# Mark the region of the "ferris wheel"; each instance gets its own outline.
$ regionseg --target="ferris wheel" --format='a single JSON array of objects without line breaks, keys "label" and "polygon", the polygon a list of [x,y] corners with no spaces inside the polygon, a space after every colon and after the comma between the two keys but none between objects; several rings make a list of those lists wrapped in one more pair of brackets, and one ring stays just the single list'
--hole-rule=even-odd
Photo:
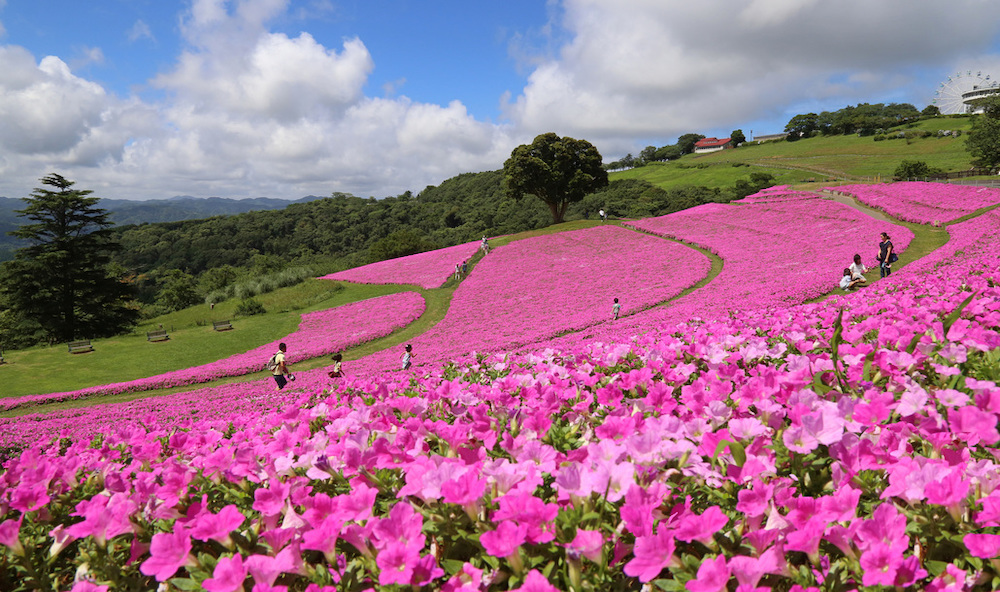
[{"label": "ferris wheel", "polygon": [[940,83],[932,103],[939,108],[942,114],[953,114],[970,112],[969,106],[963,102],[963,94],[973,90],[989,86],[995,86],[996,82],[991,79],[990,75],[985,75],[980,71],[967,70],[958,72]]}]

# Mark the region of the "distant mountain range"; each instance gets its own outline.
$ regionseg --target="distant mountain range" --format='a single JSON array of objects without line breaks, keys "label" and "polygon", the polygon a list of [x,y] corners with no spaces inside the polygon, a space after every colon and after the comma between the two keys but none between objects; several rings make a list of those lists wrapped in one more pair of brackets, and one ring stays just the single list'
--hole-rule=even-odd
[{"label": "distant mountain range", "polygon": [[[99,206],[111,212],[111,220],[117,225],[124,225],[200,219],[223,215],[232,215],[253,211],[285,209],[289,204],[313,201],[322,198],[310,195],[294,201],[262,197],[243,199],[233,199],[216,197],[200,198],[189,196],[177,196],[165,199],[144,201],[101,198]],[[20,241],[7,234],[18,227],[23,221],[15,211],[23,209],[26,204],[19,198],[0,197],[0,262],[11,259],[15,250],[21,246]]]}]

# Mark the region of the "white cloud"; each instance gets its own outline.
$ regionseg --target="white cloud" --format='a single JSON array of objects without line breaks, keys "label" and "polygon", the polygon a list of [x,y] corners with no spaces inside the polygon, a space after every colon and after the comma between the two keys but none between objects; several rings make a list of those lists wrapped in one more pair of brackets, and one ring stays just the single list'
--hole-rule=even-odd
[{"label": "white cloud", "polygon": [[636,137],[659,137],[668,143],[684,132],[737,128],[754,119],[773,118],[796,104],[812,101],[836,101],[831,110],[859,101],[875,102],[880,97],[893,97],[903,88],[912,95],[917,67],[939,68],[954,60],[984,53],[997,34],[1000,12],[985,10],[980,0],[956,0],[948,3],[910,2],[904,8],[890,0],[842,0],[834,3],[811,0],[754,0],[739,8],[727,0],[705,0],[683,3],[648,0],[565,0],[565,26],[573,37],[558,56],[534,69],[523,92],[506,105],[506,115],[525,129],[556,132],[588,138],[600,148],[637,149]]},{"label": "white cloud", "polygon": [[15,47],[0,47],[0,62],[5,66],[0,69],[0,147],[15,154],[54,153],[70,149],[86,135],[91,127],[99,125],[107,104],[106,92],[98,85],[75,77],[63,61],[53,56],[45,57],[37,66],[32,56],[25,50]]},{"label": "white cloud", "polygon": [[154,41],[156,40],[148,24],[143,21],[144,20],[139,19],[132,26],[127,33],[127,37],[130,42],[135,42],[141,39],[148,39]]}]

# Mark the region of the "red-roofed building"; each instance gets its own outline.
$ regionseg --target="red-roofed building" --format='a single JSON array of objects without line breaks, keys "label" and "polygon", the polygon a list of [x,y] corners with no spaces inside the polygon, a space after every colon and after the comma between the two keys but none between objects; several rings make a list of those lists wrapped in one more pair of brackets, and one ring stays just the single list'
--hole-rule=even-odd
[{"label": "red-roofed building", "polygon": [[733,148],[731,138],[725,138],[721,139],[712,137],[708,137],[697,141],[694,145],[694,153],[704,153],[717,151],[725,149]]}]

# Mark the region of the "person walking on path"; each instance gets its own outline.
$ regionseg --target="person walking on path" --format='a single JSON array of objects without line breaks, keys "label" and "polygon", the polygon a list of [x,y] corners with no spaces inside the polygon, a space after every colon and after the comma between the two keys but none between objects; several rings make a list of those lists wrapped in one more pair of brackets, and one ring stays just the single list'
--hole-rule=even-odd
[{"label": "person walking on path", "polygon": [[869,269],[863,264],[860,254],[855,254],[853,258],[853,262],[849,268],[851,274],[852,280],[858,280],[863,284],[867,281],[864,275]]},{"label": "person walking on path", "polygon": [[462,276],[467,276],[468,270],[468,261],[466,260],[467,261],[463,261],[461,268]]},{"label": "person walking on path", "polygon": [[334,362],[332,370],[327,373],[330,378],[338,378],[343,376],[342,371],[342,353],[338,353],[331,356]]},{"label": "person walking on path", "polygon": [[602,222],[606,221],[606,213],[604,209],[600,209],[599,211],[599,215],[602,221]]},{"label": "person walking on path", "polygon": [[894,251],[894,247],[887,232],[881,232],[881,241],[879,244],[879,253],[877,257],[880,269],[880,277],[885,278],[891,274],[891,266],[898,258]]},{"label": "person walking on path", "polygon": [[621,305],[618,298],[614,298],[614,301],[612,309],[612,316],[613,320],[617,320],[619,318],[621,307]]},{"label": "person walking on path", "polygon": [[289,380],[294,381],[294,375],[291,374],[289,367],[286,361],[286,353],[287,347],[285,343],[280,343],[278,350],[272,357],[269,367],[271,368],[274,379],[277,385],[277,390],[282,390],[286,385]]},{"label": "person walking on path", "polygon": [[412,345],[408,343],[405,347],[405,350],[402,356],[402,363],[401,370],[407,370],[411,367],[412,363],[412,359],[415,354],[412,353]]},{"label": "person walking on path", "polygon": [[456,280],[460,279],[460,275],[461,271],[460,264],[456,263],[455,268],[455,272],[454,276]]}]

